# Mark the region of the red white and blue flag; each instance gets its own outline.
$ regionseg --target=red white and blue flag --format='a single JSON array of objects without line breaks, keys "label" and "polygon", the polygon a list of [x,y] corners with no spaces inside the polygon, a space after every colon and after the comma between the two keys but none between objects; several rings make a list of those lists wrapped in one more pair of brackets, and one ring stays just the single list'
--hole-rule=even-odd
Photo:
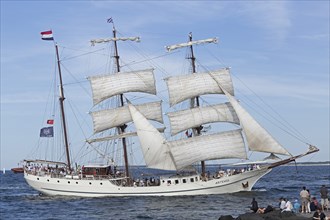
[{"label": "red white and blue flag", "polygon": [[45,31],[41,32],[42,41],[43,40],[54,40],[52,32],[52,30],[48,30],[50,31]]}]

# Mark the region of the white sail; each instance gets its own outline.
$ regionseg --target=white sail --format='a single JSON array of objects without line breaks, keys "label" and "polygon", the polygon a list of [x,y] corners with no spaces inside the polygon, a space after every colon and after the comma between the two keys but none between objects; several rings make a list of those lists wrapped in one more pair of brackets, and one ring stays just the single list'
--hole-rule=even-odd
[{"label": "white sail", "polygon": [[148,120],[131,104],[128,104],[129,109],[132,116],[133,121],[136,128],[143,154],[146,164],[149,168],[153,168],[167,170],[176,170],[176,166],[172,158],[172,156],[165,139],[156,128],[152,126]]},{"label": "white sail", "polygon": [[[132,119],[128,106],[124,106],[118,108],[99,111],[93,112],[91,113],[93,120],[94,129],[94,133],[96,133],[115,127],[119,126],[132,121]],[[161,102],[154,102],[150,103],[146,103],[138,105],[136,105],[136,107],[147,119],[152,120],[159,121],[157,122],[163,123],[162,113]]]},{"label": "white sail", "polygon": [[88,78],[91,84],[93,95],[93,101],[94,105],[95,105],[106,99],[116,95],[121,94],[128,92],[141,92],[153,94],[156,94],[156,89],[154,76],[153,69],[148,69],[144,70],[128,72],[122,72],[114,74],[105,75],[99,76],[93,76]]},{"label": "white sail", "polygon": [[288,151],[281,146],[259,123],[240,105],[234,97],[224,90],[225,93],[236,112],[239,118],[242,127],[244,131],[248,146],[251,151],[265,152],[272,153],[287,155],[292,155]]},{"label": "white sail", "polygon": [[219,83],[220,81],[224,89],[226,89],[230,94],[234,95],[234,90],[232,82],[230,75],[229,68],[224,68],[219,70],[202,73],[196,73],[182,76],[178,76],[170,77],[165,79],[168,87],[170,99],[170,105],[172,106],[183,101],[200,95],[211,94],[224,94],[222,90],[218,85],[216,81],[213,80],[215,77]]},{"label": "white sail", "polygon": [[171,51],[179,48],[195,45],[207,43],[216,43],[218,42],[217,38],[211,38],[203,40],[192,41],[185,43],[177,44],[169,46],[167,46],[165,47],[167,51]]},{"label": "white sail", "polygon": [[204,124],[215,122],[228,122],[232,123],[239,124],[239,120],[234,110],[230,103],[225,103],[221,104],[204,107],[199,107],[185,110],[181,111],[167,113],[169,118],[171,127],[171,134],[174,135],[187,129],[197,127]]},{"label": "white sail", "polygon": [[241,133],[241,129],[238,130],[228,131],[216,134],[195,137],[178,140],[176,141],[168,142],[178,170],[191,165],[196,162],[208,160],[231,158],[247,159],[247,157],[243,137]]}]

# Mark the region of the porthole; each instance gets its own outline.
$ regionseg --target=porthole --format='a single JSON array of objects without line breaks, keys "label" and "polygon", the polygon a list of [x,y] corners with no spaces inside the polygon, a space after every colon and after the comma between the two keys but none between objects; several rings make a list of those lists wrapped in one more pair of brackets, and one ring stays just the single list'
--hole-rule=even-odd
[{"label": "porthole", "polygon": [[49,182],[49,179],[46,180]]},{"label": "porthole", "polygon": [[75,183],[78,184],[78,182]]},{"label": "porthole", "polygon": [[36,179],[39,180],[39,178]]},{"label": "porthole", "polygon": [[90,185],[93,183],[89,182]]},{"label": "porthole", "polygon": [[61,181],[57,180],[58,183],[61,183],[59,182]]},{"label": "porthole", "polygon": [[70,184],[70,181],[68,181],[68,184]]},{"label": "porthole", "polygon": [[102,181],[100,184],[101,185],[103,185]]}]

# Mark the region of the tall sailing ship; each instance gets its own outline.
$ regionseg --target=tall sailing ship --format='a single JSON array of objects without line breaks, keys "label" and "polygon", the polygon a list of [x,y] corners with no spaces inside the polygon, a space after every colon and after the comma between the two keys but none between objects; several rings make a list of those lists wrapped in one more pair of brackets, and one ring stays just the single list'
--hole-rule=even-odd
[{"label": "tall sailing ship", "polygon": [[[157,95],[156,80],[153,68],[148,69],[129,71],[121,71],[120,63],[117,45],[117,41],[139,41],[139,37],[118,37],[113,25],[113,38],[92,40],[92,44],[112,42],[114,46],[115,73],[88,77],[92,91],[92,100],[97,109],[91,113],[94,129],[94,137],[86,141],[93,150],[100,153],[100,148],[93,146],[102,143],[114,143],[123,149],[122,160],[125,164],[121,167],[113,158],[107,160],[102,164],[91,163],[87,164],[73,165],[70,148],[64,102],[64,94],[61,69],[61,61],[57,44],[55,44],[59,85],[59,108],[61,115],[62,141],[65,147],[65,161],[58,161],[43,159],[26,159],[24,167],[24,176],[28,184],[33,188],[43,194],[90,197],[113,196],[178,196],[232,193],[242,191],[250,191],[258,180],[271,171],[275,167],[292,162],[301,157],[319,151],[316,147],[309,145],[308,151],[294,157],[283,147],[246,111],[235,97],[234,88],[229,68],[218,69],[213,71],[197,72],[193,45],[203,44],[218,43],[216,38],[194,41],[190,33],[188,42],[165,47],[169,51],[184,48],[188,48],[190,62],[192,70],[190,74],[172,76],[165,78],[169,99],[169,103],[171,107],[179,105],[184,102],[189,103],[189,108],[166,112],[170,126],[165,127],[164,123],[162,101],[145,102],[130,100],[126,94],[132,93]],[[207,170],[206,161],[225,159],[247,159],[247,151],[252,151],[284,155],[288,157],[277,162],[241,164],[241,169],[220,169],[215,173]],[[127,142],[130,138],[137,136],[147,171],[143,174],[137,174],[130,164]],[[207,124],[219,122],[232,124],[235,129],[210,133],[203,131]],[[209,94],[226,97],[227,102],[208,105],[202,102],[201,97]],[[53,127],[49,126],[41,130],[40,136],[53,138],[54,133]],[[101,104],[110,99],[117,100],[115,109]],[[163,132],[170,130],[171,136],[181,138],[165,138]],[[49,40],[51,32],[43,32],[43,37],[48,34]],[[134,128],[134,131],[127,130],[128,125]],[[53,124],[52,119],[48,124]],[[150,172],[156,172],[150,176]]]}]

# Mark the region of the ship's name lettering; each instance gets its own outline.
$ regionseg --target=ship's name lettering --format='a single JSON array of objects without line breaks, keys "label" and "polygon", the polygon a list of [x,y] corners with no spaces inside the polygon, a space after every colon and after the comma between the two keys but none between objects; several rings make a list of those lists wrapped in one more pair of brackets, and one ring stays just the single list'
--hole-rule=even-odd
[{"label": "ship's name lettering", "polygon": [[225,180],[218,181],[214,184],[219,184],[227,182],[229,182],[229,179],[227,179]]}]

